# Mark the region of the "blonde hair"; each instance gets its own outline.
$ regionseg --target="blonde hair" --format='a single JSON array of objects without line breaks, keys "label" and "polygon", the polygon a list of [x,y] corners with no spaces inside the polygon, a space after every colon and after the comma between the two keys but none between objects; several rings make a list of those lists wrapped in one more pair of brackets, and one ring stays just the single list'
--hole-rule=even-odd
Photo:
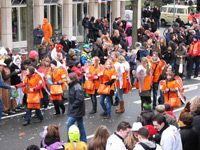
[{"label": "blonde hair", "polygon": [[150,73],[150,68],[148,60],[146,57],[143,57],[141,61],[141,65],[146,69],[146,73],[149,77]]},{"label": "blonde hair", "polygon": [[156,109],[156,111],[160,113],[164,113],[165,111],[165,106],[163,105],[157,105],[155,109]]},{"label": "blonde hair", "polygon": [[60,53],[57,53],[57,60],[60,58],[62,58],[62,53],[58,52]]},{"label": "blonde hair", "polygon": [[74,53],[74,49],[70,48],[68,52],[69,56],[73,51]]},{"label": "blonde hair", "polygon": [[113,37],[119,37],[119,31],[117,30],[113,30]]},{"label": "blonde hair", "polygon": [[152,40],[153,39],[148,39],[147,41],[147,45],[151,44],[150,45],[152,46],[153,45]]},{"label": "blonde hair", "polygon": [[121,63],[122,63],[126,62],[125,58],[121,55],[118,57],[118,62]]},{"label": "blonde hair", "polygon": [[[164,43],[163,44],[165,48],[166,46],[166,39],[164,37],[160,37],[160,38],[159,42],[160,40],[160,44]],[[164,41],[162,42],[161,41],[162,39]]]},{"label": "blonde hair", "polygon": [[126,147],[128,147],[128,149],[133,149],[136,143],[136,141],[133,133],[131,132],[126,139],[125,142]]},{"label": "blonde hair", "polygon": [[99,58],[97,56],[93,57],[93,58],[95,62],[94,64],[95,70],[93,74],[94,76],[96,74],[99,67]]},{"label": "blonde hair", "polygon": [[113,64],[111,60],[109,58],[105,63],[105,65],[110,64],[112,67],[113,69]]},{"label": "blonde hair", "polygon": [[159,53],[161,51],[160,42],[157,41],[155,44],[154,48],[154,52],[155,51]]},{"label": "blonde hair", "polygon": [[196,96],[192,98],[190,102],[190,110],[191,112],[195,112],[199,107],[200,109],[200,96]]}]

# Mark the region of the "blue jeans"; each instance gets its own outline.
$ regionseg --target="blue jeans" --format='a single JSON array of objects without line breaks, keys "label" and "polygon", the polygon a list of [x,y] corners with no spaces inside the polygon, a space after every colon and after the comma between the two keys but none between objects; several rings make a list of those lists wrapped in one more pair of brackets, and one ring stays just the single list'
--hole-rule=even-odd
[{"label": "blue jeans", "polygon": [[124,89],[119,89],[117,86],[117,91],[116,95],[117,95],[120,101],[123,101],[123,93]]},{"label": "blue jeans", "polygon": [[3,108],[3,104],[1,98],[0,101],[0,123],[1,121]]},{"label": "blue jeans", "polygon": [[[109,116],[111,113],[111,96],[107,95],[100,95],[100,103],[105,113],[106,112]],[[104,101],[105,99],[106,97],[106,100],[107,106],[106,106]]]},{"label": "blue jeans", "polygon": [[156,107],[157,99],[158,86],[158,82],[154,83],[153,84],[153,107]]},{"label": "blue jeans", "polygon": [[[25,121],[30,122],[31,115],[31,111],[34,109],[27,109],[26,114]],[[43,115],[42,117],[41,110],[39,109],[35,109],[37,117],[39,120],[43,120]]]},{"label": "blue jeans", "polygon": [[[83,122],[83,117],[68,117],[68,119],[66,123],[67,129],[67,133],[69,131],[69,127],[75,123],[76,121],[77,123],[77,125],[79,129],[80,133],[80,141],[82,141],[86,143],[87,143],[86,134],[85,128]],[[70,142],[69,139],[69,135],[68,138],[68,142]]]},{"label": "blue jeans", "polygon": [[163,105],[164,103],[164,96],[162,92],[161,91],[160,89],[160,103],[159,104]]}]

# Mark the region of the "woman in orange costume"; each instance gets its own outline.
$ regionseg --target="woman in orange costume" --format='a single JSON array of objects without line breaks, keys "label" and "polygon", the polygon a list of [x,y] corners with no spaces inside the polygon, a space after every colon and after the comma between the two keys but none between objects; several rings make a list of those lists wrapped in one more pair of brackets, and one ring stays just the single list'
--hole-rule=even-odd
[{"label": "woman in orange costume", "polygon": [[116,62],[114,66],[115,66],[116,74],[117,75],[116,82],[117,91],[116,96],[119,98],[120,102],[119,100],[120,105],[119,109],[116,110],[116,113],[123,113],[125,111],[124,104],[123,94],[124,90],[128,85],[128,83],[130,80],[128,82],[127,78],[130,77],[130,68],[129,64],[125,59],[123,56],[119,56],[118,58],[118,62]]},{"label": "woman in orange costume", "polygon": [[150,63],[149,63],[147,58],[145,57],[143,57],[141,61],[141,66],[140,64],[137,68],[136,74],[134,71],[133,74],[135,74],[136,79],[137,79],[135,87],[139,90],[139,95],[141,99],[141,110],[143,111],[144,106],[146,108],[151,108],[151,91],[150,93],[151,87],[151,68]]},{"label": "woman in orange costume", "polygon": [[42,28],[44,32],[44,40],[48,41],[48,44],[51,45],[52,45],[52,44],[49,39],[51,36],[52,38],[52,27],[50,23],[49,24],[47,18],[44,18],[44,22],[43,23]]},{"label": "woman in orange costume", "polygon": [[86,76],[88,79],[89,80],[93,82],[94,84],[94,90],[90,91],[88,90],[84,90],[89,94],[90,94],[91,99],[92,103],[92,107],[93,107],[91,111],[90,110],[90,114],[92,114],[96,113],[97,109],[97,101],[96,97],[97,93],[97,89],[99,88],[100,83],[99,79],[100,71],[99,59],[98,57],[94,57],[92,60],[92,63],[90,67],[89,66],[89,70],[88,74],[86,71]]},{"label": "woman in orange costume", "polygon": [[27,70],[27,74],[24,79],[23,82],[17,85],[16,84],[16,88],[25,87],[26,85],[28,89],[26,89],[27,93],[27,110],[25,120],[26,121],[22,124],[25,126],[29,124],[30,124],[31,113],[32,109],[35,109],[36,111],[37,118],[36,123],[38,123],[42,121],[43,119],[43,117],[40,110],[40,99],[43,98],[42,91],[41,93],[41,89],[43,86],[43,82],[41,76],[39,74],[35,73],[35,68],[31,66],[29,66]]},{"label": "woman in orange costume", "polygon": [[[103,75],[100,76],[100,82],[101,80],[102,84],[109,85],[110,87],[110,93],[106,94],[108,95],[100,94],[100,103],[104,111],[100,116],[104,116],[105,119],[107,119],[111,117],[111,101],[112,97],[114,94],[114,86],[115,82],[114,84],[116,77],[116,72],[114,68],[113,64],[111,60],[107,60],[105,64],[105,70],[103,71]],[[104,101],[105,100],[106,97],[106,105]]]},{"label": "woman in orange costume", "polygon": [[54,60],[53,60],[50,65],[49,73],[47,77],[47,81],[50,86],[50,100],[53,101],[53,105],[54,103],[56,113],[54,113],[55,116],[60,114],[60,107],[62,110],[62,114],[66,113],[65,112],[65,107],[62,100],[62,93],[60,94],[61,93],[56,94],[52,94],[51,88],[56,87],[53,85],[60,85],[62,87],[62,91],[65,90],[64,82],[66,81],[66,75],[63,71],[62,69],[59,69],[55,66],[57,66],[57,62]]},{"label": "woman in orange costume", "polygon": [[164,96],[164,101],[165,103],[169,101],[170,98],[178,98],[178,95],[179,85],[177,81],[174,77],[174,76],[173,72],[169,72],[168,74],[167,72],[167,78],[163,83],[161,87],[160,85],[160,89]]}]

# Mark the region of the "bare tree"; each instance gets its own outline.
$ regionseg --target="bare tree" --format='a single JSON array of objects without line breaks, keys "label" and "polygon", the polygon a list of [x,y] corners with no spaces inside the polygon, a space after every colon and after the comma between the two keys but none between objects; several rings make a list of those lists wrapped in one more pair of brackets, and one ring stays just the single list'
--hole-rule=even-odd
[{"label": "bare tree", "polygon": [[27,29],[26,27],[27,31],[27,49],[29,53],[32,49],[33,50],[34,41],[33,36],[33,0],[27,0],[27,5],[26,14],[27,12],[26,17],[26,23]]}]

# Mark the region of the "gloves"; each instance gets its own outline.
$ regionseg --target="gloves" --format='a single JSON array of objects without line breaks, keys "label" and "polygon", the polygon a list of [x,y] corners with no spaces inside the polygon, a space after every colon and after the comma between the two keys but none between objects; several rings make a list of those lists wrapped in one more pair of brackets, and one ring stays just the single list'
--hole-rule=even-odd
[{"label": "gloves", "polygon": [[109,81],[103,84],[107,85],[111,85],[110,86],[114,83],[115,79],[113,79]]}]

